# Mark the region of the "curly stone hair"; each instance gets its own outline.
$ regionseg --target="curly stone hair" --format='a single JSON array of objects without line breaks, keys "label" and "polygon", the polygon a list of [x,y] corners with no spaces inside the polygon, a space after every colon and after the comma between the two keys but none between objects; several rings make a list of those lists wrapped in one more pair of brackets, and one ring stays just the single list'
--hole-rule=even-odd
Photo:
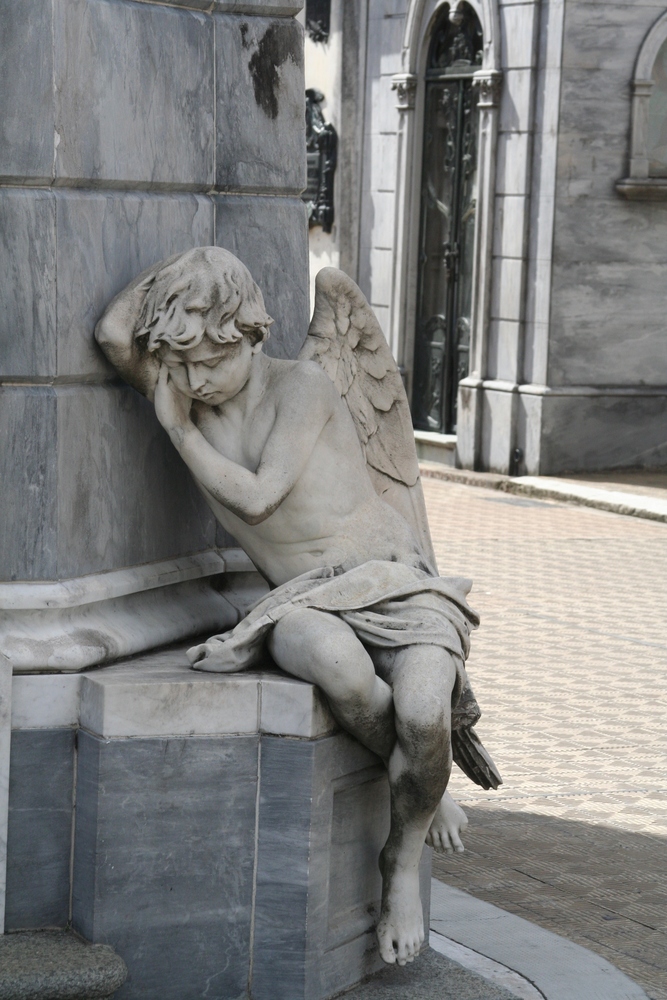
[{"label": "curly stone hair", "polygon": [[[163,342],[173,350],[183,351],[196,347],[206,335],[213,343],[221,344],[237,341],[247,334],[255,343],[267,339],[273,319],[266,312],[262,293],[244,264],[230,252],[218,247],[201,247],[187,251],[168,261],[158,270],[152,285],[147,292],[139,321],[134,332],[134,338],[148,337],[147,350],[153,353]],[[199,312],[203,319],[196,333],[184,323],[187,312]]]}]

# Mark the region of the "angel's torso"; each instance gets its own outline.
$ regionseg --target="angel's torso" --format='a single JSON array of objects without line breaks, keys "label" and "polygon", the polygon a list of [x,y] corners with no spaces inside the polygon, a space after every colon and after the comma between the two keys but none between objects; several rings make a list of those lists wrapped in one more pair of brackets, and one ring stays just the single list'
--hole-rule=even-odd
[{"label": "angel's torso", "polygon": [[[264,575],[274,584],[283,583],[309,570],[324,566],[341,567],[344,571],[372,559],[390,560],[417,566],[424,563],[413,531],[405,520],[376,494],[370,479],[354,425],[345,403],[337,395],[331,417],[324,425],[293,489],[272,514],[259,524],[249,525],[231,512],[204,490],[204,495],[219,522],[235,537]],[[202,404],[195,404],[195,419],[201,432],[211,445],[228,459],[254,472],[258,467],[267,441],[273,429],[281,397],[287,391],[293,394],[298,363],[271,359],[271,379],[260,403],[250,412],[243,413],[231,406],[211,408]],[[310,414],[304,410],[295,423],[290,448],[300,448],[298,429],[306,426]]]}]

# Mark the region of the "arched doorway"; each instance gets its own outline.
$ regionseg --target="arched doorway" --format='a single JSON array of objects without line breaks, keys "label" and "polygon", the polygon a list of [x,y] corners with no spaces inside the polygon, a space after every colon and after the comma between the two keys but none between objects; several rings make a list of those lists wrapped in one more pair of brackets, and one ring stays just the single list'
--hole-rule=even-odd
[{"label": "arched doorway", "polygon": [[455,433],[458,381],[468,375],[473,291],[477,197],[478,129],[477,94],[472,77],[483,61],[483,36],[480,22],[469,3],[457,3],[455,10],[444,4],[432,32],[425,73],[424,112],[419,251],[412,410],[416,429],[446,433]]}]

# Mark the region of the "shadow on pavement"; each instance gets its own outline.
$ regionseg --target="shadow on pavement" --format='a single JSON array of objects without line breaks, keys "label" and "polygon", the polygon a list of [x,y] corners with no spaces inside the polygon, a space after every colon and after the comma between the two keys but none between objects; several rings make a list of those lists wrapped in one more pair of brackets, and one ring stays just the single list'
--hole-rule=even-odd
[{"label": "shadow on pavement", "polygon": [[653,1000],[667,1000],[667,838],[629,832],[622,829],[506,809],[465,806],[470,822],[465,840],[467,853],[458,856],[434,855],[433,874],[438,879],[537,924],[603,956],[641,986]]}]

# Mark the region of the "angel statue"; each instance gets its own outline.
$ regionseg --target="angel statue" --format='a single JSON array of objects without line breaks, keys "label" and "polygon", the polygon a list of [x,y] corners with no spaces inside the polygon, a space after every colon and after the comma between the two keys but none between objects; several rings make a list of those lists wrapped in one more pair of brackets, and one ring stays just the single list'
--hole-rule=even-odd
[{"label": "angel statue", "polygon": [[377,935],[383,961],[403,965],[415,959],[425,938],[417,872],[425,840],[437,850],[460,851],[467,817],[446,792],[453,758],[471,779],[486,788],[498,786],[501,778],[472,728],[480,714],[463,667],[478,617],[466,602],[470,580],[439,577],[428,527],[408,405],[399,371],[373,312],[356,284],[341,271],[327,267],[317,275],[314,315],[298,360],[276,360],[261,351],[271,324],[261,293],[244,264],[223,248],[205,247],[184,252],[145,271],[110,303],[95,331],[100,346],[121,375],[154,403],[156,414],[220,524],[236,538],[273,589],[233,629],[187,651],[194,669],[235,673],[259,663],[266,649],[282,671],[321,687],[339,724],[386,763],[391,793],[391,828],[380,858],[383,892]]}]

